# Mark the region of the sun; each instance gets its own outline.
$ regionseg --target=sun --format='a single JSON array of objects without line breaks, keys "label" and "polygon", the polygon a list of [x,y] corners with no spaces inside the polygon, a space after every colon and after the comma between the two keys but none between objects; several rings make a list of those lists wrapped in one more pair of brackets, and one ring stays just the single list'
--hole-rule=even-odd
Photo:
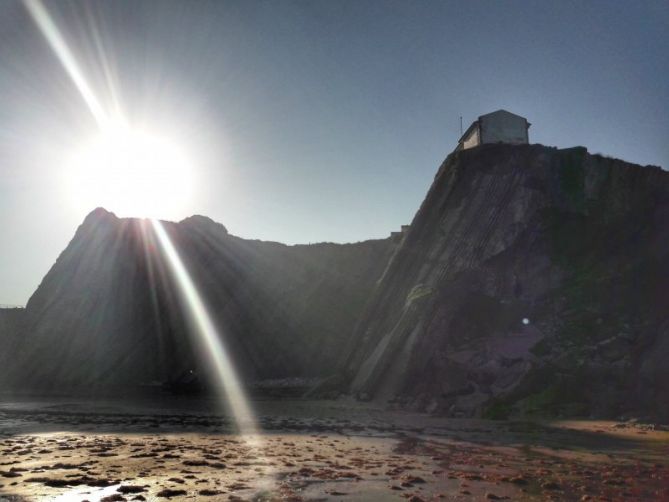
[{"label": "sun", "polygon": [[121,121],[108,124],[95,136],[84,141],[67,160],[65,169],[68,197],[77,210],[89,211],[97,207],[103,207],[123,217],[131,217],[173,219],[182,217],[192,198],[194,176],[192,163],[182,146],[173,139],[142,127],[135,128]]}]

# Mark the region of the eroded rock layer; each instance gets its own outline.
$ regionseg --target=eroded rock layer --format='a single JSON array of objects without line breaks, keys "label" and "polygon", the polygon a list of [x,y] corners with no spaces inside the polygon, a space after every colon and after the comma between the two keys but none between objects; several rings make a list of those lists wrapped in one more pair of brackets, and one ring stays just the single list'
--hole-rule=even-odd
[{"label": "eroded rock layer", "polygon": [[440,168],[426,198],[377,287],[357,327],[344,362],[352,392],[365,399],[393,399],[407,406],[459,415],[505,416],[516,411],[572,415],[613,415],[629,412],[669,415],[669,267],[669,175],[658,168],[643,167],[588,153],[584,148],[561,150],[535,145],[491,145],[451,154]]}]

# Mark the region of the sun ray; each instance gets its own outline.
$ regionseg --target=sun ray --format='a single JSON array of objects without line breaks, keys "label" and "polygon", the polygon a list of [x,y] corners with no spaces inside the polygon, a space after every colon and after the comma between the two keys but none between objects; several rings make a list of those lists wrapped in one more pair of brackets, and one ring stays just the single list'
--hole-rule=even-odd
[{"label": "sun ray", "polygon": [[151,222],[164,256],[178,286],[180,295],[190,317],[190,321],[196,330],[222,386],[228,403],[240,432],[252,442],[257,435],[257,430],[255,418],[247,399],[241,383],[226,349],[224,342],[211,317],[195,285],[180,256],[160,221],[152,218]]},{"label": "sun ray", "polygon": [[24,0],[25,6],[42,34],[72,80],[84,100],[97,123],[102,127],[105,126],[109,118],[102,105],[96,96],[80,68],[80,66],[64,39],[60,31],[53,21],[51,17],[43,4],[40,0]]},{"label": "sun ray", "polygon": [[[115,116],[111,116],[89,83],[74,55],[41,0],[24,0],[25,5],[35,23],[76,87],[104,135],[103,140],[111,138],[117,141],[109,145],[105,143],[97,146],[102,152],[95,161],[86,165],[97,164],[112,161],[112,165],[107,165],[107,169],[117,169],[122,166],[136,170],[143,167],[136,162],[155,165],[166,164],[160,157],[156,163],[155,152],[167,150],[170,157],[176,157],[179,152],[168,144],[158,144],[149,153],[142,150],[147,143],[161,141],[163,138],[152,138],[142,131],[136,131],[129,127],[123,116],[117,116],[121,105],[112,102]],[[238,428],[249,444],[256,444],[257,430],[255,418],[241,383],[219,333],[195,285],[182,260],[161,223],[153,218],[151,223],[164,257],[177,285],[177,296],[181,298],[183,306],[214,368]],[[127,160],[124,155],[137,149],[141,150],[139,155]],[[142,188],[141,197],[152,191]],[[136,144],[138,134],[144,139]],[[160,174],[154,172],[154,183]]]}]

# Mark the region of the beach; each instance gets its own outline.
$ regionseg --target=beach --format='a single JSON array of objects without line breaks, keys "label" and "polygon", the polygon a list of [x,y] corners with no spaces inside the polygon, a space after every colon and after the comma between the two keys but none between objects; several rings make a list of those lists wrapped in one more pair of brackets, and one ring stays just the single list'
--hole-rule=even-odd
[{"label": "beach", "polygon": [[384,409],[346,401],[269,401],[253,403],[257,414],[257,434],[236,433],[234,421],[211,402],[199,400],[171,400],[167,402],[136,404],[121,400],[102,402],[28,399],[0,405],[0,499],[10,501],[243,500],[541,500],[661,500],[669,498],[669,432],[658,426],[633,422],[587,421],[519,422],[445,418]]}]

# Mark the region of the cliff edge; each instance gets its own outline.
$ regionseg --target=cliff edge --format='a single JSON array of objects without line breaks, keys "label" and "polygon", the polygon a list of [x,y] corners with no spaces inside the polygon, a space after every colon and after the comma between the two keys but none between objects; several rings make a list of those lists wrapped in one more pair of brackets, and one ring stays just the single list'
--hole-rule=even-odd
[{"label": "cliff edge", "polygon": [[452,153],[440,167],[433,184],[401,244],[390,261],[360,319],[342,362],[348,390],[363,399],[388,400],[404,406],[458,416],[504,417],[518,413],[528,414],[614,416],[629,412],[669,417],[669,349],[669,174],[654,166],[643,167],[589,153],[582,147],[561,150],[536,145],[488,145]]}]

